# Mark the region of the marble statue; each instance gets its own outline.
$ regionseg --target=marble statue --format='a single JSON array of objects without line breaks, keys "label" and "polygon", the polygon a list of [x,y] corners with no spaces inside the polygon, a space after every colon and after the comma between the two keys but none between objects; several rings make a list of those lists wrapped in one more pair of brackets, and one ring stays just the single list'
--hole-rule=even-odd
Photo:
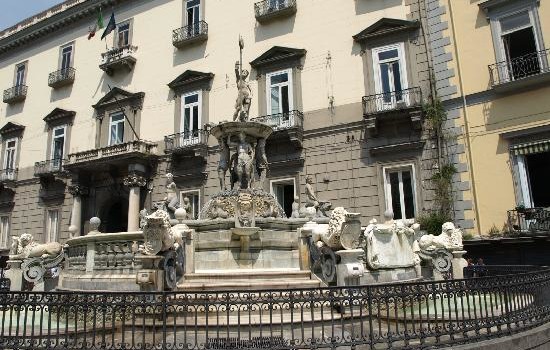
[{"label": "marble statue", "polygon": [[166,173],[166,185],[167,195],[164,199],[165,204],[166,202],[166,207],[171,218],[173,218],[175,210],[179,207],[179,197],[177,191],[177,187],[173,179],[173,175],[170,173]]},{"label": "marble statue", "polygon": [[241,132],[239,135],[239,143],[237,147],[238,154],[237,159],[237,164],[236,173],[238,180],[238,185],[237,189],[247,189],[251,187],[253,181],[254,173],[254,149],[251,144],[247,142],[245,133]]},{"label": "marble statue", "polygon": [[246,80],[249,74],[248,70],[242,69],[242,52],[244,47],[244,43],[241,37],[239,40],[240,54],[241,60],[236,62],[235,65],[236,82],[238,91],[233,118],[234,122],[238,120],[242,122],[248,121],[251,102],[251,97],[250,99],[251,91],[250,86]]},{"label": "marble statue", "polygon": [[12,260],[16,259],[39,258],[43,258],[43,259],[55,257],[61,254],[63,249],[61,244],[57,242],[51,242],[42,244],[34,241],[34,237],[30,234],[24,232],[17,240],[17,247],[14,249],[16,253],[9,256]]},{"label": "marble statue", "polygon": [[218,165],[218,173],[220,185],[220,190],[226,190],[226,185],[225,180],[226,174],[230,164],[230,149],[226,138],[222,138],[219,140],[220,152],[220,159]]},{"label": "marble statue", "polygon": [[251,194],[243,191],[244,192],[239,192],[235,206],[235,227],[255,227],[255,213],[254,202]]},{"label": "marble statue", "polygon": [[139,220],[139,225],[140,229],[142,229],[146,223],[146,217],[148,214],[147,209],[143,208],[139,213],[140,221]]},{"label": "marble statue", "polygon": [[291,218],[295,219],[296,218],[300,218],[300,208],[299,197],[297,196],[295,196],[292,205],[292,211]]},{"label": "marble statue", "polygon": [[161,252],[166,251],[171,249],[176,250],[183,245],[183,240],[180,232],[172,229],[170,222],[170,216],[166,211],[158,209],[154,212],[145,218],[145,224],[142,228],[144,239],[144,243],[142,247],[140,247],[140,252],[146,255],[155,255]]},{"label": "marble statue", "polygon": [[315,190],[313,186],[313,179],[311,175],[307,175],[306,178],[305,193],[307,198],[305,206],[306,208],[310,207],[314,207],[316,211],[316,217],[328,217],[328,212],[332,206],[331,202],[327,201],[320,201],[316,195]]},{"label": "marble statue", "polygon": [[460,250],[463,248],[462,239],[462,233],[460,229],[455,227],[452,222],[447,222],[442,225],[442,230],[441,234],[437,236],[431,235],[425,235],[420,238],[419,243],[420,250],[425,251],[431,251],[439,249],[452,250]]},{"label": "marble statue", "polygon": [[229,217],[229,213],[223,209],[223,205],[222,200],[221,198],[215,198],[212,202],[212,207],[210,211],[209,212],[209,218],[212,219],[225,219]]},{"label": "marble statue", "polygon": [[230,178],[231,190],[235,189],[235,184],[239,181],[238,178],[237,172],[238,164],[238,153],[234,153],[230,158]]},{"label": "marble statue", "polygon": [[266,147],[266,138],[259,138],[256,147],[256,170],[258,174],[259,180],[259,188],[263,188],[265,183],[269,165],[268,164],[265,147]]},{"label": "marble statue", "polygon": [[192,214],[192,208],[191,206],[189,197],[185,196],[183,199],[183,203],[182,208],[185,212],[185,219],[189,220],[190,219],[194,219]]}]

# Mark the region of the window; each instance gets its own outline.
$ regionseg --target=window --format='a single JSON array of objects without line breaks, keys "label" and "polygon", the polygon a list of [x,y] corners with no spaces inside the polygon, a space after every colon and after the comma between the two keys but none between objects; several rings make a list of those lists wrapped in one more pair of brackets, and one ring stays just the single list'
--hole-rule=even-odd
[{"label": "window", "polygon": [[266,74],[267,87],[266,89],[268,113],[271,114],[278,114],[287,113],[293,109],[292,88],[292,78],[291,69],[272,73]]},{"label": "window", "polygon": [[17,138],[13,138],[5,141],[5,147],[4,164],[5,176],[12,180],[15,173],[16,164],[17,146]]},{"label": "window", "polygon": [[189,218],[198,219],[200,210],[200,190],[193,190],[189,191],[180,191],[180,207],[185,208],[186,205],[185,202],[186,197],[189,200],[190,212],[187,213]]},{"label": "window", "polygon": [[109,145],[119,144],[124,142],[124,126],[125,118],[123,113],[118,113],[111,115],[110,124],[110,130]]},{"label": "window", "polygon": [[60,167],[64,156],[65,138],[66,130],[66,126],[62,126],[52,129],[52,137],[51,158],[53,161],[52,166],[56,168]]},{"label": "window", "polygon": [[293,178],[288,179],[274,180],[270,181],[271,189],[271,193],[276,199],[280,205],[283,209],[287,217],[291,217],[292,213],[292,206],[294,199],[296,195],[295,179]]},{"label": "window", "polygon": [[182,96],[182,108],[181,133],[181,145],[191,144],[197,141],[199,136],[198,131],[201,126],[201,92],[193,92],[183,95]]},{"label": "window", "polygon": [[523,155],[517,155],[516,160],[518,167],[519,182],[521,189],[523,205],[528,208],[539,207],[550,207],[550,188],[547,183],[548,176],[550,175],[550,152],[539,152],[537,153],[531,153]]},{"label": "window", "polygon": [[9,231],[10,227],[9,222],[9,216],[0,216],[0,247],[2,248],[6,248],[8,247],[9,237],[10,232]]},{"label": "window", "polygon": [[59,216],[59,210],[55,209],[56,210],[47,210],[46,226],[47,230],[46,243],[49,242],[58,242],[59,236],[58,238]]},{"label": "window", "polygon": [[283,9],[286,7],[287,7],[287,0],[269,0],[269,11],[273,11]]},{"label": "window", "polygon": [[537,37],[537,32],[534,25],[534,16],[532,12],[528,10],[523,10],[515,13],[506,15],[498,18],[498,24],[499,36],[498,51],[500,56],[500,60],[509,63],[500,67],[506,72],[499,72],[504,74],[511,80],[525,77],[531,75],[540,73],[541,64],[544,64],[542,56],[539,58],[537,52],[541,50],[541,46]]},{"label": "window", "polygon": [[27,64],[23,63],[18,65],[17,64],[16,69],[15,86],[21,86],[25,85],[26,69],[26,65]]},{"label": "window", "polygon": [[61,48],[61,70],[65,70],[72,67],[73,43]]},{"label": "window", "polygon": [[384,168],[384,172],[386,205],[386,210],[392,210],[395,219],[410,219],[416,217],[415,192],[414,170],[412,165],[406,165],[408,166]]},{"label": "window", "polygon": [[381,98],[376,100],[378,110],[391,109],[395,108],[396,104],[404,101],[407,96],[400,91],[407,89],[406,70],[405,71],[404,49],[404,45],[401,43],[372,49],[376,95],[381,94]]},{"label": "window", "polygon": [[118,28],[117,33],[117,47],[120,48],[127,46],[130,44],[130,25],[129,21],[124,23],[120,24],[116,27]]},{"label": "window", "polygon": [[201,20],[200,15],[200,0],[187,0],[186,3],[186,11],[187,25],[191,26],[194,24],[196,24]]}]

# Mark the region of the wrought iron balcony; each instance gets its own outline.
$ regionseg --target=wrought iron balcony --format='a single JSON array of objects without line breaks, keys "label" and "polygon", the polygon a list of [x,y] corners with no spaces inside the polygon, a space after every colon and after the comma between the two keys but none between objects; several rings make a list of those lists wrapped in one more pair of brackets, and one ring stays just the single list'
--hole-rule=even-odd
[{"label": "wrought iron balcony", "polygon": [[421,109],[422,105],[422,94],[419,87],[411,88],[366,96],[362,99],[364,117],[367,125],[367,129],[371,131],[372,135],[377,133],[377,125],[380,118],[392,115],[397,116],[404,116],[410,118],[414,128],[417,129],[421,128],[422,113]]},{"label": "wrought iron balcony", "polygon": [[266,22],[275,18],[290,16],[296,13],[297,7],[296,0],[264,0],[254,4],[255,12],[255,17],[259,23]]},{"label": "wrought iron balcony", "polygon": [[58,88],[63,86],[72,84],[74,82],[76,69],[70,67],[66,68],[50,73],[48,80],[48,85],[53,88]]},{"label": "wrought iron balcony", "polygon": [[113,48],[104,53],[101,53],[102,61],[99,67],[109,75],[112,75],[115,70],[122,69],[126,69],[131,72],[137,60],[134,56],[135,51],[137,50],[137,46],[127,45],[119,48]]},{"label": "wrought iron balcony", "polygon": [[132,141],[118,144],[96,149],[70,154],[68,156],[68,162],[65,163],[65,168],[72,168],[84,165],[94,164],[104,162],[140,158],[148,158],[156,155],[156,150],[157,144],[152,142],[140,140],[138,141]]},{"label": "wrought iron balcony", "polygon": [[3,187],[11,188],[15,187],[15,183],[17,179],[18,169],[13,169],[8,168],[0,170],[0,186]]},{"label": "wrought iron balcony", "polygon": [[523,235],[528,235],[539,234],[546,235],[550,234],[550,210],[541,207],[529,208],[518,208],[508,211],[508,224],[511,231],[516,234]]},{"label": "wrought iron balcony", "polygon": [[63,159],[51,159],[53,160],[48,160],[35,163],[34,171],[34,175],[38,177],[50,176],[54,176],[56,174],[62,173],[64,170],[64,166],[66,161]]},{"label": "wrought iron balcony", "polygon": [[206,157],[206,152],[208,141],[208,134],[205,130],[197,129],[178,133],[171,135],[165,136],[165,152],[175,154],[192,153],[201,156]]},{"label": "wrought iron balcony", "polygon": [[494,87],[515,81],[518,81],[523,79],[542,75],[550,72],[549,57],[550,50],[543,50],[541,51],[535,52],[510,60],[508,60],[489,65],[489,69],[491,84]]},{"label": "wrought iron balcony", "polygon": [[182,48],[189,45],[193,43],[201,42],[207,39],[208,35],[208,24],[204,21],[198,21],[198,22],[190,24],[181,28],[173,30],[172,39],[174,46],[178,48]]},{"label": "wrought iron balcony", "polygon": [[293,110],[288,112],[263,116],[262,117],[252,118],[251,121],[263,123],[273,127],[275,134],[270,138],[276,138],[280,135],[288,135],[292,141],[298,143],[301,147],[303,130],[303,113],[297,110]]},{"label": "wrought iron balcony", "polygon": [[3,102],[6,103],[11,104],[23,101],[26,97],[27,93],[27,86],[25,85],[17,85],[13,87],[5,90],[4,91],[3,98]]}]

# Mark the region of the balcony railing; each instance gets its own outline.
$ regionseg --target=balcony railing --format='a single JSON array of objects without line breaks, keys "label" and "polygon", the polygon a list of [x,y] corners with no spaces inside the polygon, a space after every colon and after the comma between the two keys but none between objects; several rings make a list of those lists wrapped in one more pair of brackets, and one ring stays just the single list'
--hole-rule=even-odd
[{"label": "balcony railing", "polygon": [[48,85],[53,88],[56,88],[71,84],[74,82],[76,69],[70,67],[66,68],[50,73],[48,80]]},{"label": "balcony railing", "polygon": [[17,85],[13,87],[5,90],[4,91],[3,98],[3,102],[9,104],[18,102],[22,101],[26,98],[27,92],[27,86],[25,85]]},{"label": "balcony railing", "polygon": [[101,54],[102,60],[100,66],[100,68],[108,74],[112,74],[113,71],[119,68],[126,68],[131,71],[137,60],[133,55],[137,49],[137,46],[130,45],[126,45],[119,48],[113,48],[104,53]]},{"label": "balcony railing", "polygon": [[251,119],[252,121],[266,124],[272,127],[276,131],[288,129],[296,127],[299,128],[303,128],[303,113],[297,110],[293,110],[286,113],[282,113],[269,115],[255,118]]},{"label": "balcony railing", "polygon": [[122,157],[120,158],[135,156],[151,156],[156,154],[155,151],[158,144],[141,140],[139,141],[134,141],[118,144],[96,149],[70,154],[68,156],[68,161],[64,166],[72,166],[78,164],[109,159],[117,157]]},{"label": "balcony railing", "polygon": [[258,2],[254,4],[256,19],[261,22],[265,20],[265,21],[276,17],[280,17],[294,14],[297,10],[296,0],[266,0]]},{"label": "balcony railing", "polygon": [[8,168],[0,170],[0,182],[4,182],[13,181],[17,180],[17,169],[13,169]]},{"label": "balcony railing", "polygon": [[549,57],[550,49],[531,53],[511,60],[504,61],[489,65],[489,72],[492,86],[495,86],[514,81],[533,76],[545,73],[550,72]]},{"label": "balcony railing", "polygon": [[190,24],[181,28],[173,30],[172,38],[173,44],[176,48],[181,48],[195,42],[199,41],[206,40],[208,33],[208,24],[204,21],[198,21],[198,22]]},{"label": "balcony railing", "polygon": [[51,159],[53,160],[48,160],[35,163],[34,172],[35,176],[40,176],[51,175],[62,172],[64,168],[65,160],[61,159]]},{"label": "balcony railing", "polygon": [[198,129],[196,130],[186,131],[167,136],[164,137],[165,143],[165,148],[166,152],[173,152],[184,151],[188,149],[191,150],[199,146],[206,146],[208,141],[208,133],[204,130]]},{"label": "balcony railing", "polygon": [[535,208],[518,208],[508,211],[508,222],[511,232],[517,234],[529,235],[538,234],[550,234],[550,210],[545,208],[537,207]]},{"label": "balcony railing", "polygon": [[420,87],[414,87],[398,91],[394,91],[372,95],[366,96],[363,97],[363,111],[365,115],[388,112],[415,107],[420,107],[422,103],[422,95]]}]

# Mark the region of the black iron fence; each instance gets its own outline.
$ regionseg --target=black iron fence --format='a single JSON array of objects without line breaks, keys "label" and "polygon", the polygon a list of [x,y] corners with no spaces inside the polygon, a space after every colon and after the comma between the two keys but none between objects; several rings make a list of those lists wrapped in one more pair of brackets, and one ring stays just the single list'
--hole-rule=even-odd
[{"label": "black iron fence", "polygon": [[550,67],[548,62],[550,50],[544,50],[535,52],[516,58],[489,65],[489,70],[491,81],[493,86],[539,74],[550,72]]},{"label": "black iron fence", "polygon": [[121,59],[132,55],[137,49],[137,47],[132,45],[127,45],[119,47],[115,48],[112,48],[105,52],[101,54],[102,60],[102,64],[107,64]]},{"label": "black iron fence", "polygon": [[550,269],[530,272],[457,280],[347,287],[264,291],[131,293],[79,292],[0,292],[0,349],[221,349],[390,349],[425,349],[434,346],[449,346],[513,334],[542,324],[550,320]]},{"label": "black iron fence", "polygon": [[51,159],[53,160],[48,160],[35,163],[34,172],[35,176],[47,175],[49,174],[58,173],[62,171],[63,171],[63,166],[65,162],[65,160],[61,159]]},{"label": "black iron fence", "polygon": [[362,100],[363,104],[363,111],[365,115],[380,113],[414,107],[420,107],[422,104],[422,96],[421,89],[417,87],[410,88],[401,90],[382,93],[372,95],[364,96]]},{"label": "black iron fence", "polygon": [[165,136],[165,150],[169,152],[174,151],[180,149],[180,150],[198,145],[207,145],[208,139],[208,134],[205,130],[199,129],[194,130],[186,131],[171,135]]},{"label": "black iron fence", "polygon": [[261,17],[269,15],[278,12],[288,10],[296,10],[296,0],[264,0],[266,1],[261,1],[254,4],[255,12],[255,17]]},{"label": "black iron fence", "polygon": [[518,208],[508,211],[508,225],[512,233],[523,235],[550,234],[550,210],[544,208],[538,207],[536,208]]},{"label": "black iron fence", "polygon": [[477,264],[473,265],[464,267],[463,272],[465,278],[479,277],[496,276],[507,275],[519,273],[524,273],[537,271],[541,271],[546,269],[546,267],[531,265],[478,265]]},{"label": "black iron fence", "polygon": [[57,71],[53,72],[49,74],[48,83],[49,86],[55,86],[60,85],[63,83],[70,82],[74,81],[75,77],[75,72],[76,72],[75,68],[69,67],[67,68],[61,69]]},{"label": "black iron fence", "polygon": [[174,45],[178,45],[178,44],[200,36],[206,36],[208,33],[208,24],[204,21],[199,21],[180,28],[173,30],[172,39]]},{"label": "black iron fence", "polygon": [[26,85],[17,85],[8,89],[4,90],[3,97],[3,102],[7,103],[16,102],[25,99],[25,98],[27,94],[27,89],[28,89]]},{"label": "black iron fence", "polygon": [[303,128],[303,113],[297,110],[293,110],[288,112],[268,115],[250,119],[253,121],[263,123],[269,125],[273,127],[275,131],[287,129],[295,127]]}]

